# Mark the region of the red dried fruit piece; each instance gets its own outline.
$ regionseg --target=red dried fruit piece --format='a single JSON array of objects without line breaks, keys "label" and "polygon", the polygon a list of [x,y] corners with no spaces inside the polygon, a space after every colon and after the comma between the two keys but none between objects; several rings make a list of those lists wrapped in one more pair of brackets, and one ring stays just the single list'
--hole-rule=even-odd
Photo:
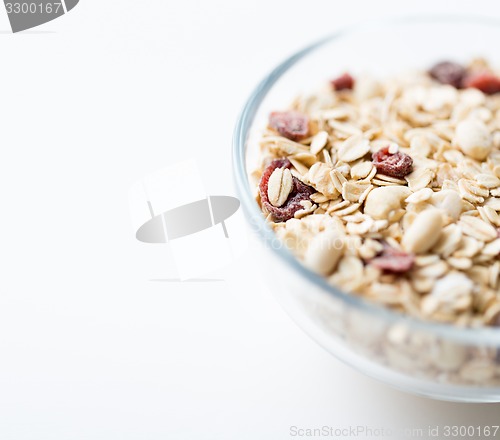
[{"label": "red dried fruit piece", "polygon": [[285,158],[283,159],[277,159],[271,162],[262,175],[259,185],[260,194],[262,206],[270,213],[275,221],[280,222],[293,218],[295,213],[304,207],[299,203],[304,200],[309,200],[311,194],[315,193],[315,189],[305,184],[294,176],[292,176],[293,186],[292,190],[286,201],[282,206],[278,207],[273,206],[269,201],[268,194],[268,182],[271,175],[276,168],[291,168],[291,164],[289,160]]},{"label": "red dried fruit piece", "polygon": [[333,88],[337,91],[349,89],[353,89],[354,85],[354,79],[350,74],[346,73],[344,73],[344,74],[337,78],[333,80],[331,80],[331,84]]},{"label": "red dried fruit piece", "polygon": [[291,140],[297,141],[306,138],[309,132],[309,120],[307,116],[297,111],[288,111],[284,112],[271,112],[269,119],[269,126],[283,136]]},{"label": "red dried fruit piece", "polygon": [[401,178],[411,173],[413,169],[413,159],[408,155],[401,152],[397,152],[393,154],[389,152],[389,147],[386,147],[372,154],[372,161],[379,172],[390,177]]},{"label": "red dried fruit piece", "polygon": [[429,75],[440,83],[445,84],[451,85],[459,89],[462,85],[462,81],[466,73],[465,68],[460,64],[448,61],[444,61],[436,64],[429,70]]},{"label": "red dried fruit piece", "polygon": [[489,72],[475,72],[477,73],[472,73],[466,76],[463,81],[463,86],[467,88],[475,88],[481,91],[486,94],[494,94],[500,92],[500,78]]},{"label": "red dried fruit piece", "polygon": [[386,245],[381,254],[370,261],[370,264],[386,272],[395,273],[404,273],[409,271],[413,267],[415,260],[415,255],[398,250]]}]

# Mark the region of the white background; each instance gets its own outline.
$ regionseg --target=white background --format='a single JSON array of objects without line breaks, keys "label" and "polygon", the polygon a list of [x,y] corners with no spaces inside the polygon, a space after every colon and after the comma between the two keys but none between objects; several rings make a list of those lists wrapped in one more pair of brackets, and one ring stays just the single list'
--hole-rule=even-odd
[{"label": "white background", "polygon": [[464,12],[500,16],[500,5],[495,1],[296,1],[257,1],[84,0],[66,16],[26,34],[10,35],[6,15],[0,13],[1,92],[0,155],[0,440],[137,439],[288,439],[291,425],[302,427],[365,425],[390,428],[453,424],[500,424],[500,406],[441,403],[402,394],[348,369],[307,338],[283,313],[260,278],[250,249],[240,261],[213,277],[225,280],[197,283],[154,282],[149,279],[176,276],[167,249],[136,243],[129,221],[128,188],[145,174],[187,157],[197,159],[202,166],[207,193],[233,195],[230,156],[232,130],[241,106],[257,82],[278,62],[307,43],[349,23],[391,15],[420,12]]}]

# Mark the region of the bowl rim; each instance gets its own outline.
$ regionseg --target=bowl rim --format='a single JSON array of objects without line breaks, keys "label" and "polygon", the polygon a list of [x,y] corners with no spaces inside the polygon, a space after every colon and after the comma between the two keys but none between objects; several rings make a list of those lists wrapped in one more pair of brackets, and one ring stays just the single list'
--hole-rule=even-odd
[{"label": "bowl rim", "polygon": [[[490,17],[453,14],[422,14],[418,15],[393,17],[367,22],[361,22],[341,28],[303,48],[286,59],[271,71],[256,87],[246,102],[237,120],[233,135],[232,150],[233,180],[246,218],[252,225],[259,238],[265,243],[271,243],[278,238],[267,223],[251,192],[246,166],[246,146],[252,123],[260,105],[275,83],[293,66],[313,51],[344,36],[369,30],[378,30],[383,27],[413,24],[430,24],[434,23],[453,24],[476,24],[500,28],[500,19]],[[267,246],[283,263],[328,294],[359,311],[375,315],[389,323],[400,323],[412,328],[434,333],[447,338],[467,343],[500,346],[500,328],[484,327],[473,328],[455,326],[451,324],[422,320],[391,309],[357,295],[351,295],[327,283],[326,279],[305,267],[292,253],[283,246],[277,247]]]}]

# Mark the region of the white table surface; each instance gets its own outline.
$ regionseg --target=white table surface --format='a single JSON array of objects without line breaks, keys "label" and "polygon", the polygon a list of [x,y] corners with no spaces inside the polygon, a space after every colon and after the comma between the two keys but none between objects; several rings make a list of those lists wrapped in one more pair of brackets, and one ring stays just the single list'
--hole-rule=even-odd
[{"label": "white table surface", "polygon": [[[443,403],[406,395],[358,374],[331,357],[297,328],[279,307],[258,275],[250,247],[243,258],[213,276],[224,281],[199,283],[151,282],[158,273],[173,277],[168,251],[136,243],[128,220],[128,187],[144,174],[187,157],[196,157],[201,165],[208,194],[232,194],[230,151],[232,130],[242,104],[258,81],[279,61],[308,42],[354,21],[404,13],[449,12],[451,2],[424,0],[412,3],[393,1],[212,1],[176,2],[170,0],[114,1],[84,0],[66,16],[23,35],[0,32],[2,67],[0,142],[1,223],[0,240],[0,440],[139,439],[271,439],[291,439],[291,427],[366,426],[389,429],[467,424],[500,424],[500,406]],[[453,2],[453,10],[500,16],[500,6],[496,1]],[[0,13],[0,30],[8,31],[7,17]]]}]

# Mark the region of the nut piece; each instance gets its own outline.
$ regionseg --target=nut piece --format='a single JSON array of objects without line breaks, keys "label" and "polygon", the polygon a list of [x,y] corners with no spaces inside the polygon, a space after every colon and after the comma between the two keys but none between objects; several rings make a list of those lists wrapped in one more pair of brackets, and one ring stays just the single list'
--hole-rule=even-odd
[{"label": "nut piece", "polygon": [[458,219],[462,211],[462,200],[458,192],[451,190],[440,190],[440,191],[433,193],[431,197],[431,203],[437,208],[443,211],[450,217],[454,220]]},{"label": "nut piece", "polygon": [[268,182],[268,193],[269,201],[273,206],[278,207],[282,206],[286,201],[293,187],[293,182],[291,173],[288,168],[276,168],[271,175]]},{"label": "nut piece", "polygon": [[463,153],[474,159],[482,161],[488,156],[492,148],[492,138],[488,129],[484,123],[478,120],[472,119],[468,119],[461,122],[457,125],[454,140],[454,144],[458,146]]},{"label": "nut piece", "polygon": [[449,273],[437,281],[431,293],[422,300],[422,312],[427,315],[431,315],[437,311],[444,313],[454,313],[465,310],[471,305],[472,299],[473,282],[465,274],[458,273]]},{"label": "nut piece", "polygon": [[325,230],[314,237],[310,243],[305,254],[304,263],[307,267],[321,275],[327,276],[333,272],[344,252],[345,244],[340,235],[331,230]]},{"label": "nut piece", "polygon": [[434,194],[431,188],[426,187],[419,190],[414,193],[405,200],[408,203],[419,203],[424,202],[430,199],[433,195]]},{"label": "nut piece", "polygon": [[402,244],[404,249],[409,252],[420,253],[424,253],[433,247],[439,239],[443,225],[442,215],[437,209],[429,209],[419,214],[405,233],[402,240]]},{"label": "nut piece", "polygon": [[402,208],[402,202],[411,195],[411,191],[406,186],[393,185],[395,186],[390,186],[375,188],[369,193],[365,203],[365,208],[364,212],[375,219],[387,219],[391,220],[391,212],[395,213]]}]

